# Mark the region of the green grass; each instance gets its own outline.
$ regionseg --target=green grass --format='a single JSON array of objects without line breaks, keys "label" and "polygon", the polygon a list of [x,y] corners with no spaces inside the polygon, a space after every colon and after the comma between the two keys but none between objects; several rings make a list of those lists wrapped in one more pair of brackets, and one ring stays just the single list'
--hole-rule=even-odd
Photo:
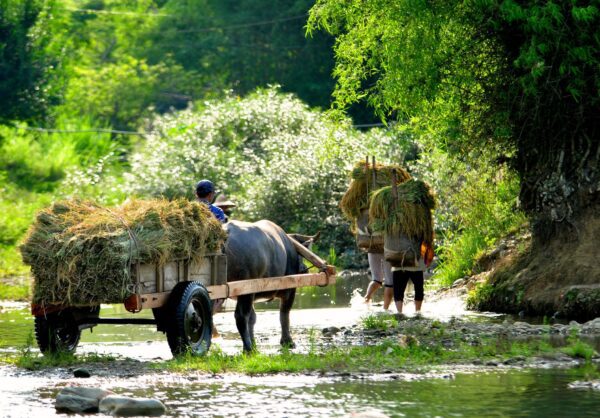
[{"label": "green grass", "polygon": [[280,373],[335,372],[354,372],[367,370],[371,372],[420,370],[429,366],[467,363],[477,359],[498,359],[503,360],[514,357],[521,356],[528,358],[557,351],[545,340],[518,342],[491,338],[475,346],[463,342],[448,348],[440,343],[432,345],[419,343],[404,345],[393,339],[384,339],[380,344],[369,346],[335,347],[303,354],[298,354],[287,351],[274,355],[268,355],[259,353],[227,355],[218,349],[212,349],[205,357],[184,356],[156,365],[157,368],[180,372],[194,370],[217,374],[224,373],[238,373],[251,375]]},{"label": "green grass", "polygon": [[475,288],[468,293],[466,301],[466,305],[468,309],[476,309],[482,303],[487,301],[491,296],[493,292],[493,287],[486,283],[480,283],[475,286]]},{"label": "green grass", "polygon": [[584,359],[588,362],[591,362],[592,357],[597,354],[594,348],[588,344],[580,340],[576,339],[572,339],[567,346],[562,348],[561,351],[570,356],[576,358],[580,358]]},{"label": "green grass", "polygon": [[443,286],[449,286],[456,280],[461,278],[471,273],[478,256],[488,247],[485,236],[479,231],[474,229],[472,230],[466,230],[446,247],[442,248],[445,261],[436,269],[435,276],[437,282]]},{"label": "green grass", "polygon": [[386,331],[390,329],[394,328],[398,325],[398,321],[395,316],[387,315],[369,315],[362,319],[362,324],[365,329]]},{"label": "green grass", "polygon": [[[11,279],[6,282],[0,281],[0,300],[6,300],[25,301],[29,300],[30,296],[30,289],[29,282],[23,279]],[[1,251],[0,254],[1,257]]]},{"label": "green grass", "polygon": [[95,353],[91,353],[83,355],[78,355],[66,352],[60,352],[50,355],[43,355],[36,351],[33,351],[33,334],[30,333],[25,344],[18,349],[16,353],[6,353],[0,356],[0,364],[12,364],[18,367],[30,370],[38,370],[57,367],[80,366],[84,364],[97,363],[111,363],[117,359],[109,355],[100,355]]}]

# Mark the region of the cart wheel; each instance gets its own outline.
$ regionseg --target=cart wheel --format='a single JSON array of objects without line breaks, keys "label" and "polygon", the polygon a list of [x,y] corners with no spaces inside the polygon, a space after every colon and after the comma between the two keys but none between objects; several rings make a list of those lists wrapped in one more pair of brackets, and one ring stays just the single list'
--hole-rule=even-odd
[{"label": "cart wheel", "polygon": [[[181,293],[176,291],[171,294],[176,298],[171,306],[171,313],[174,317],[174,321],[166,328],[167,338],[171,350],[174,356],[180,355],[189,352],[194,355],[202,355],[208,352],[211,343],[212,331],[212,303],[206,288],[197,282],[191,282],[183,284]],[[177,299],[178,294],[182,295]]]},{"label": "cart wheel", "polygon": [[71,312],[66,310],[60,312],[44,315],[46,316],[36,316],[34,321],[35,327],[35,335],[40,351],[45,354],[53,354],[59,352],[63,352],[74,353],[80,340],[81,332]]}]

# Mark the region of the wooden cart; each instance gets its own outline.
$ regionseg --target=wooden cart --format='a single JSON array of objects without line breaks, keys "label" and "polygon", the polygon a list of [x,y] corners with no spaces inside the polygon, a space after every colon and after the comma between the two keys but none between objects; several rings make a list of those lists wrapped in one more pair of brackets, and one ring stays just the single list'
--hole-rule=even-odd
[{"label": "wooden cart", "polygon": [[212,333],[212,301],[236,297],[241,295],[308,286],[325,286],[335,283],[335,268],[326,264],[323,260],[290,237],[300,254],[318,268],[319,272],[276,277],[260,278],[227,283],[227,260],[224,254],[209,254],[199,263],[193,263],[186,260],[176,260],[160,266],[145,264],[132,265],[132,293],[124,302],[125,309],[133,314],[138,313],[145,309],[152,309],[154,318],[100,318],[100,305],[79,307],[53,305],[47,306],[32,304],[32,313],[34,317],[36,340],[41,351],[46,355],[60,351],[74,352],[78,344],[82,330],[101,324],[156,324],[157,330],[166,333],[169,345],[174,355],[190,352],[194,354],[204,354],[209,350]]}]

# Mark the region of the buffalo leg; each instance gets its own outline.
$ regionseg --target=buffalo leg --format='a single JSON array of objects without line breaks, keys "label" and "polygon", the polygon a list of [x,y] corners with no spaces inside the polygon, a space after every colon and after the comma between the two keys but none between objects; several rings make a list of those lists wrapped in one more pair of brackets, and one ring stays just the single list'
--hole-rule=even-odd
[{"label": "buffalo leg", "polygon": [[256,323],[256,319],[257,317],[252,303],[250,310],[250,312],[248,321],[249,327],[250,337],[252,344],[253,347],[255,347],[254,327]]},{"label": "buffalo leg", "polygon": [[287,347],[294,348],[295,346],[291,336],[290,329],[290,321],[289,316],[295,297],[296,289],[290,289],[283,294],[281,298],[280,307],[280,321],[282,332],[280,343],[282,346]]},{"label": "buffalo leg", "polygon": [[251,311],[253,313],[253,299],[252,295],[244,295],[238,297],[235,314],[236,325],[243,343],[243,349],[245,352],[249,352],[253,350],[253,343],[250,326]]}]

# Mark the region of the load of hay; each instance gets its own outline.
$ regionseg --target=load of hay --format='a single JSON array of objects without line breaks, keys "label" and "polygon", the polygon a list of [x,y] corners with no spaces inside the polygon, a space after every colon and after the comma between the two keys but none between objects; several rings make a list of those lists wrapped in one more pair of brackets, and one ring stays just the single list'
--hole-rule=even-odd
[{"label": "load of hay", "polygon": [[397,186],[396,196],[392,186],[387,186],[375,191],[371,199],[369,210],[371,228],[375,231],[380,231],[386,234],[393,235],[404,234],[410,239],[418,243],[424,243],[428,248],[432,248],[434,234],[432,212],[435,206],[435,199],[429,186],[422,181],[411,179]]},{"label": "load of hay", "polygon": [[368,209],[369,205],[370,194],[383,187],[391,185],[393,177],[395,173],[397,184],[401,184],[411,178],[410,174],[400,166],[392,164],[388,165],[377,164],[368,166],[366,161],[361,161],[355,165],[351,173],[351,182],[348,189],[340,201],[340,207],[343,213],[349,220],[354,221],[359,218],[362,210]]},{"label": "load of hay", "polygon": [[198,260],[206,254],[220,249],[226,237],[221,225],[205,205],[181,199],[172,201],[159,199],[155,200],[131,200],[116,208],[106,208],[89,201],[73,200],[59,202],[40,212],[30,229],[24,243],[20,248],[24,262],[30,266],[34,280],[33,303],[47,305],[87,306],[102,303],[120,303],[133,292],[132,266],[137,263],[154,263],[161,266],[168,261],[180,259]]}]

